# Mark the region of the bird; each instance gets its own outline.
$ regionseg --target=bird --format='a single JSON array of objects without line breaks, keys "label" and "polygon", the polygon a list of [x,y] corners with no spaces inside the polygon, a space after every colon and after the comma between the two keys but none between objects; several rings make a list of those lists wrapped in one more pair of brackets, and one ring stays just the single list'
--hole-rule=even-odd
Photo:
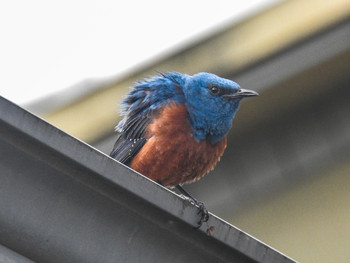
[{"label": "bird", "polygon": [[198,227],[208,220],[209,214],[204,204],[193,197],[181,186],[197,181],[214,168],[223,154],[227,144],[227,135],[232,126],[232,122],[243,98],[256,96],[259,94],[253,90],[243,89],[234,81],[220,77],[212,73],[202,72],[192,75],[175,72],[157,72],[160,74],[137,82],[126,95],[121,103],[121,111],[122,119],[114,129],[119,133],[110,156],[116,160],[130,167],[134,170],[162,185],[169,188],[176,188],[199,208],[201,216]]}]

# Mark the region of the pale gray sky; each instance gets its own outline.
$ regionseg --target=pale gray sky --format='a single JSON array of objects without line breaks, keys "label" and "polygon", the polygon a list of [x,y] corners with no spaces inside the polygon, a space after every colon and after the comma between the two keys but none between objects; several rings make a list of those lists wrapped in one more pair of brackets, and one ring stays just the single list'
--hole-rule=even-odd
[{"label": "pale gray sky", "polygon": [[256,0],[234,1],[230,0],[202,1],[179,0],[170,2],[157,0],[139,1],[85,0],[62,0],[58,1],[36,0],[12,0],[0,2],[0,94],[16,103],[23,104],[68,87],[86,78],[98,78],[119,75],[136,65],[188,41],[205,32],[230,21],[237,21],[254,12],[279,0]]}]

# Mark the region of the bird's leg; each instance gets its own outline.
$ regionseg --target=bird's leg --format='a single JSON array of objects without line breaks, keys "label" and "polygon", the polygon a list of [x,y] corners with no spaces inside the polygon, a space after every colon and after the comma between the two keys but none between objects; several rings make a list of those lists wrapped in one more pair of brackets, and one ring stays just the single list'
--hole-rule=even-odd
[{"label": "bird's leg", "polygon": [[202,224],[203,222],[207,222],[209,218],[209,214],[208,211],[203,203],[204,202],[199,201],[193,197],[179,185],[177,185],[176,188],[185,196],[189,199],[197,206],[198,206],[199,210],[198,214],[201,214],[201,218],[199,222],[198,223],[198,229]]}]

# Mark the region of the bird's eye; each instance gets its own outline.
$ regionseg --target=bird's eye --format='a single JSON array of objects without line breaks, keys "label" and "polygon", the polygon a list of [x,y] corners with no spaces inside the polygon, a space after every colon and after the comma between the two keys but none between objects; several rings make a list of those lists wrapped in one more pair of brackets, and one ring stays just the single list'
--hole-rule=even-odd
[{"label": "bird's eye", "polygon": [[211,85],[209,89],[211,94],[216,95],[220,92],[220,88],[218,86],[214,85]]}]

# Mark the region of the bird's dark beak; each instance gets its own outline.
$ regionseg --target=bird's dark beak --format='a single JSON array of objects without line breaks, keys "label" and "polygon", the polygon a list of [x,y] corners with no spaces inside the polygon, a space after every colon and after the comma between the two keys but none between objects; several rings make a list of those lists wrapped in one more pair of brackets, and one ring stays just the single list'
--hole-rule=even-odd
[{"label": "bird's dark beak", "polygon": [[239,98],[247,97],[251,97],[260,95],[255,91],[246,89],[239,89],[238,91],[232,94],[227,94],[223,95],[226,97],[235,98],[241,97]]},{"label": "bird's dark beak", "polygon": [[236,93],[238,96],[245,97],[249,97],[256,96],[260,95],[255,91],[246,89],[241,89]]}]

